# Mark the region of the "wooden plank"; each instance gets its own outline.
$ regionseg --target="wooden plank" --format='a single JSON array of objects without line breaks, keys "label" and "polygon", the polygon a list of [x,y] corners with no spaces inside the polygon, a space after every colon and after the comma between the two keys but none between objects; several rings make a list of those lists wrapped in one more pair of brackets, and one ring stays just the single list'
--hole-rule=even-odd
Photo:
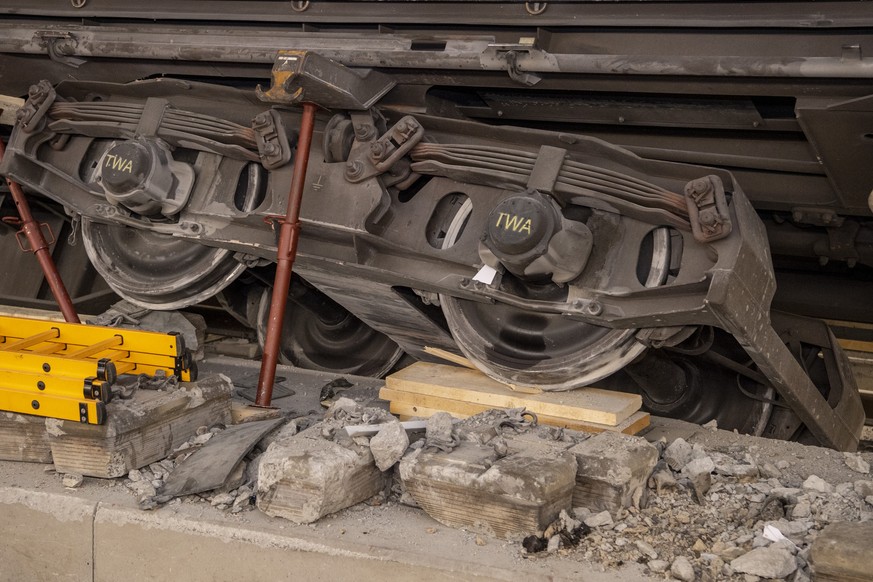
[{"label": "wooden plank", "polygon": [[[583,432],[597,433],[609,430],[634,435],[650,425],[650,414],[641,411],[634,414],[618,425],[614,426],[569,420],[569,419],[551,417],[546,415],[538,415],[539,422],[546,425],[566,428]],[[390,405],[390,411],[399,416],[403,420],[408,420],[414,417],[428,417],[439,412],[448,412],[457,418],[465,418],[492,408],[490,407],[456,401],[446,400],[447,404],[438,408],[431,408],[421,405],[395,400],[391,400]],[[458,407],[453,406],[453,402],[458,402]]]},{"label": "wooden plank", "polygon": [[466,358],[447,351],[440,348],[426,346],[423,352],[470,369],[476,369],[474,365]]},{"label": "wooden plank", "polygon": [[483,405],[489,408],[513,408],[524,407],[538,414],[584,422],[589,422],[613,426],[617,425],[639,410],[642,404],[640,395],[589,388],[558,392],[545,392],[533,395],[513,393],[504,385],[485,376],[480,372],[463,368],[419,362],[387,377],[386,387],[396,391],[451,399]]},{"label": "wooden plank", "polygon": [[6,125],[11,126],[15,124],[17,111],[24,105],[25,101],[24,99],[12,96],[0,95],[0,125]]}]

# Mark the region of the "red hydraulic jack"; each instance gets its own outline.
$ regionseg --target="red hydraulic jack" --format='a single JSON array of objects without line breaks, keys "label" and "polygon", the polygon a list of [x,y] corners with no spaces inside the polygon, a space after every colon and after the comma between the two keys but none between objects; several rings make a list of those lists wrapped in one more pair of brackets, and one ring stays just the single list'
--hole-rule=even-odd
[{"label": "red hydraulic jack", "polygon": [[258,97],[264,101],[284,105],[303,105],[303,110],[286,215],[281,223],[277,254],[277,270],[272,294],[263,355],[255,403],[259,407],[270,407],[284,317],[299,234],[299,214],[308,163],[317,107],[346,111],[367,111],[396,84],[389,77],[374,71],[355,71],[327,58],[308,51],[280,50],[273,68],[271,88],[267,91],[257,88]]},{"label": "red hydraulic jack", "polygon": [[[21,229],[16,235],[25,234],[31,249],[25,249],[19,241],[22,250],[29,250],[35,254],[51,291],[66,322],[71,323],[80,323],[71,299],[58,272],[50,252],[48,243],[42,233],[42,227],[33,217],[24,194],[19,184],[7,178],[6,181],[19,214]],[[5,154],[5,143],[0,138],[0,161]]]},{"label": "red hydraulic jack", "polygon": [[304,103],[301,123],[291,182],[287,211],[285,217],[281,222],[277,252],[277,267],[273,288],[255,404],[260,407],[270,407],[274,382],[286,305],[289,291],[293,263],[296,255],[300,227],[299,214],[307,169],[317,106],[311,103]]}]

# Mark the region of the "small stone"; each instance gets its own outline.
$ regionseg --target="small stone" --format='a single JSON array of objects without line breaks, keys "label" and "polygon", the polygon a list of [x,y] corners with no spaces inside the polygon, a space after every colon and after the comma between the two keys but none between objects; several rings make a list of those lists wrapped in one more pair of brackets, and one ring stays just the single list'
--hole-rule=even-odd
[{"label": "small stone", "polygon": [[403,426],[398,422],[393,422],[380,429],[378,433],[371,438],[369,442],[370,450],[373,456],[377,466],[381,471],[386,471],[396,464],[403,456],[409,444],[409,438]]},{"label": "small stone", "polygon": [[253,488],[249,486],[243,486],[236,491],[236,495],[231,508],[231,513],[238,513],[251,507],[253,492]]},{"label": "small stone", "polygon": [[142,481],[143,480],[143,476],[141,472],[136,469],[132,469],[128,474],[128,479],[129,479],[134,482]]},{"label": "small stone", "polygon": [[[648,543],[642,540],[636,540],[635,545],[640,552],[651,560],[656,560],[658,557],[658,555],[654,548]],[[665,563],[665,570],[666,568],[666,561]]]},{"label": "small stone", "polygon": [[797,567],[794,558],[790,552],[781,548],[768,547],[755,549],[731,561],[730,565],[734,571],[770,579],[775,578],[783,578],[794,572]]},{"label": "small stone", "polygon": [[589,516],[583,520],[586,525],[591,528],[613,525],[614,521],[611,515],[608,511],[602,511],[602,512]]},{"label": "small stone", "polygon": [[747,482],[755,480],[759,477],[759,471],[758,466],[742,464],[731,466],[732,474],[741,482]]},{"label": "small stone", "polygon": [[592,514],[591,510],[585,507],[575,507],[572,511],[576,519],[583,521]]},{"label": "small stone", "polygon": [[811,513],[811,507],[809,502],[798,502],[791,511],[791,515],[792,519],[796,520],[797,519],[809,517]]},{"label": "small stone", "polygon": [[668,569],[670,565],[667,561],[661,560],[652,560],[647,563],[648,569],[655,573],[663,573]]},{"label": "small stone", "polygon": [[235,496],[229,493],[224,493],[215,495],[210,502],[210,506],[211,505],[220,509],[225,509],[231,506],[235,500]]},{"label": "small stone", "polygon": [[702,429],[703,428],[716,432],[718,429],[717,419],[713,419],[702,425]]},{"label": "small stone", "polygon": [[778,479],[782,477],[781,471],[772,463],[767,462],[759,466],[759,470],[760,476],[766,479],[770,479],[773,478]]},{"label": "small stone", "polygon": [[783,459],[776,462],[775,464],[778,469],[782,471],[786,470],[790,467],[790,463],[786,460]]},{"label": "small stone", "polygon": [[211,439],[214,433],[208,432],[197,436],[193,438],[189,441],[192,445],[203,445]]},{"label": "small stone", "polygon": [[64,487],[69,488],[78,488],[83,484],[84,478],[81,474],[68,473],[64,475],[62,482]]},{"label": "small stone", "polygon": [[663,455],[664,459],[673,470],[678,471],[692,460],[692,456],[693,448],[688,442],[681,438],[676,438],[665,450]]},{"label": "small stone", "polygon": [[703,497],[712,485],[712,477],[711,473],[715,470],[715,465],[713,461],[710,457],[702,457],[691,461],[682,468],[682,474],[688,478],[692,485],[698,501],[702,501]]},{"label": "small stone", "polygon": [[680,556],[673,561],[670,568],[671,573],[675,578],[684,582],[694,582],[695,578],[695,573],[692,565],[688,559],[683,556]]},{"label": "small stone", "polygon": [[560,548],[561,544],[561,540],[560,535],[555,535],[551,537],[550,536],[547,547],[547,552],[551,553],[556,551]]},{"label": "small stone", "polygon": [[759,582],[760,578],[758,576],[750,574],[744,574],[744,579],[743,577],[744,582]]},{"label": "small stone", "polygon": [[426,445],[440,447],[452,447],[454,442],[452,434],[453,428],[453,417],[449,414],[445,412],[439,412],[428,418],[426,424]]},{"label": "small stone", "polygon": [[698,538],[695,542],[691,549],[696,553],[700,554],[707,551],[707,546],[702,540]]},{"label": "small stone", "polygon": [[865,480],[859,480],[854,482],[854,490],[857,495],[862,498],[865,498],[873,494],[873,481]]},{"label": "small stone", "polygon": [[[485,539],[478,535],[477,535],[475,539],[475,544],[478,546],[484,546],[487,544],[486,543]],[[551,551],[551,539],[549,542],[549,551]],[[559,536],[554,536],[559,538],[560,540]]]},{"label": "small stone", "polygon": [[828,483],[816,475],[810,475],[802,484],[803,489],[823,493],[829,493],[833,492],[833,487]]},{"label": "small stone", "polygon": [[867,474],[870,472],[870,465],[858,453],[844,453],[845,463],[849,468],[858,473]]},{"label": "small stone", "polygon": [[150,482],[143,480],[138,481],[132,481],[127,485],[135,494],[141,498],[145,498],[154,497],[156,493],[154,486]]}]

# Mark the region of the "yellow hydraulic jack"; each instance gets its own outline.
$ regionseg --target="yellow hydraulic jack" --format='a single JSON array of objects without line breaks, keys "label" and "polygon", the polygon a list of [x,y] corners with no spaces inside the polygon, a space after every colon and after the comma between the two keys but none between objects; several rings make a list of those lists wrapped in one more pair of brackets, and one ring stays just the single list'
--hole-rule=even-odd
[{"label": "yellow hydraulic jack", "polygon": [[196,380],[196,369],[181,335],[113,328],[0,316],[0,410],[77,421],[90,424],[102,424],[105,419],[105,405],[112,397],[111,386],[121,374],[176,375],[183,381]]}]

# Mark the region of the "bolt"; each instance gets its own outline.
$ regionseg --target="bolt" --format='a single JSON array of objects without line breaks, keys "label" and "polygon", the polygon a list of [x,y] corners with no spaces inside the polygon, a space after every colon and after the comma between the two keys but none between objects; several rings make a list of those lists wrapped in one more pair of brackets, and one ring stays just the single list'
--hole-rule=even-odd
[{"label": "bolt", "polygon": [[834,219],[834,215],[831,213],[824,213],[821,218],[824,225],[825,224],[826,225],[831,223]]},{"label": "bolt", "polygon": [[687,185],[686,190],[691,197],[697,200],[711,191],[711,184],[709,180],[705,178],[701,178],[692,181]]},{"label": "bolt", "polygon": [[262,127],[268,125],[268,117],[267,113],[263,112],[259,114],[253,119],[257,127]]},{"label": "bolt", "polygon": [[379,141],[373,141],[370,146],[370,151],[371,157],[375,160],[381,160],[385,155],[386,151],[385,144]]},{"label": "bolt", "polygon": [[40,405],[38,401],[37,400],[33,400],[31,403],[32,408],[35,410],[39,409]]},{"label": "bolt", "polygon": [[352,179],[360,177],[364,171],[364,166],[362,162],[356,160],[354,161],[349,161],[346,166],[346,174],[347,178],[352,178]]},{"label": "bolt", "polygon": [[593,301],[586,305],[585,310],[589,315],[596,316],[601,314],[603,310],[602,305],[595,301]]},{"label": "bolt", "polygon": [[39,390],[44,390],[45,388],[45,383],[42,381],[38,381],[37,386]]},{"label": "bolt", "polygon": [[802,221],[804,217],[804,213],[800,211],[796,210],[792,212],[792,217],[795,222],[800,222]]},{"label": "bolt", "polygon": [[373,127],[362,124],[355,124],[354,129],[356,138],[360,141],[364,141],[370,139],[373,134]]},{"label": "bolt", "polygon": [[51,367],[49,363],[43,363],[42,366],[42,370],[47,373],[51,371]]},{"label": "bolt", "polygon": [[819,256],[818,260],[819,264],[823,267],[827,265],[829,261],[829,257],[825,256]]},{"label": "bolt", "polygon": [[265,155],[270,156],[274,155],[274,154],[278,153],[278,149],[277,145],[271,142],[269,142],[264,144],[264,151]]}]

